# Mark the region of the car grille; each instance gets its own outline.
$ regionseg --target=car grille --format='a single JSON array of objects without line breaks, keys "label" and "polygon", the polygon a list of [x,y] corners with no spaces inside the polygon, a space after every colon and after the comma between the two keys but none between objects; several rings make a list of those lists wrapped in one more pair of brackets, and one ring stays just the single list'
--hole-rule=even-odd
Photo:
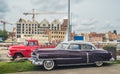
[{"label": "car grille", "polygon": [[31,57],[32,59],[37,60],[37,56],[35,52],[32,52]]}]

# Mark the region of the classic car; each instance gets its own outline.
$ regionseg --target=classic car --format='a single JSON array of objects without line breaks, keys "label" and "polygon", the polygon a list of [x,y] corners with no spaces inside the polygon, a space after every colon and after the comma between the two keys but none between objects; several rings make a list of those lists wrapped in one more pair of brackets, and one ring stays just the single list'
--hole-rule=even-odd
[{"label": "classic car", "polygon": [[68,42],[63,42],[59,44],[56,48],[48,49],[43,49],[45,50],[40,49],[34,50],[31,55],[32,57],[28,59],[30,60],[32,64],[38,65],[42,65],[46,70],[50,70],[54,68],[56,66],[62,66],[77,65],[95,64],[97,66],[102,66],[104,62],[106,62],[111,61],[109,60],[113,57],[112,56],[111,52],[109,52],[105,50],[101,49],[97,49],[92,43],[79,41],[66,41]]}]

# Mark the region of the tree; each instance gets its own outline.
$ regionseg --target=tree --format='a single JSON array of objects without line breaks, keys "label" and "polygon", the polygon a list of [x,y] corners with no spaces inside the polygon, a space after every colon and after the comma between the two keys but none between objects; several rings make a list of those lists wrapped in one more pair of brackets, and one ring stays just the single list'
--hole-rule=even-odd
[{"label": "tree", "polygon": [[115,30],[113,30],[113,32],[116,36],[117,35],[117,31]]},{"label": "tree", "polygon": [[3,38],[1,39],[6,40],[8,37],[7,31],[3,30],[5,31],[0,30],[0,38]]}]

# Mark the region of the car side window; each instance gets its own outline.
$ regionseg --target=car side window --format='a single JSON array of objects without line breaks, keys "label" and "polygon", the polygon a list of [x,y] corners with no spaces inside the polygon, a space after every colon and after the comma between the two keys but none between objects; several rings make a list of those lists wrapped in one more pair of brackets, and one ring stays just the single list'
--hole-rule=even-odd
[{"label": "car side window", "polygon": [[89,50],[94,50],[94,47],[91,45],[87,44],[83,44],[82,46],[82,50],[86,50],[84,49]]},{"label": "car side window", "polygon": [[79,44],[70,44],[69,49],[74,50],[80,50],[81,49],[81,45]]},{"label": "car side window", "polygon": [[30,46],[36,46],[36,43],[34,42],[30,42]]}]

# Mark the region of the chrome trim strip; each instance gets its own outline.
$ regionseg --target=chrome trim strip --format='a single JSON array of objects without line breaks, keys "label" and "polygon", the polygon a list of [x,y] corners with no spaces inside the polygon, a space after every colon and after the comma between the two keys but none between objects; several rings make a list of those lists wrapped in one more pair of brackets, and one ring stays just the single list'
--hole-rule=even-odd
[{"label": "chrome trim strip", "polygon": [[89,63],[89,53],[87,51],[86,55],[87,53],[87,63]]},{"label": "chrome trim strip", "polygon": [[75,59],[79,59],[79,60],[83,58],[80,57],[78,58],[51,58],[43,59],[39,58],[39,60],[52,60],[50,59],[55,60],[61,60],[65,59],[63,60]]},{"label": "chrome trim strip", "polygon": [[93,64],[95,63],[81,63],[77,64],[59,64],[56,66],[67,66],[78,65],[84,65]]}]

